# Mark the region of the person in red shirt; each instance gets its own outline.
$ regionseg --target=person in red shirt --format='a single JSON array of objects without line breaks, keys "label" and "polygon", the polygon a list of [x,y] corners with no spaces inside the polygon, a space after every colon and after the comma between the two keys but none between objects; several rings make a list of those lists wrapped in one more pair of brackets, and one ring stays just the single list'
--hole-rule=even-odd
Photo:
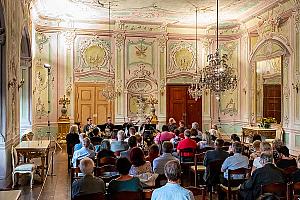
[{"label": "person in red shirt", "polygon": [[[185,139],[179,142],[177,148],[178,156],[181,149],[184,149],[191,148],[195,149],[197,148],[197,144],[194,140],[190,139],[191,134],[190,130],[186,130],[185,129],[184,134]],[[184,153],[184,155],[182,156],[188,157],[192,157],[195,155],[191,153]]]},{"label": "person in red shirt", "polygon": [[175,135],[173,132],[169,132],[168,126],[167,125],[163,125],[162,128],[162,132],[158,134],[157,135],[154,140],[156,144],[159,144],[163,142],[164,141],[169,141],[176,136]]}]

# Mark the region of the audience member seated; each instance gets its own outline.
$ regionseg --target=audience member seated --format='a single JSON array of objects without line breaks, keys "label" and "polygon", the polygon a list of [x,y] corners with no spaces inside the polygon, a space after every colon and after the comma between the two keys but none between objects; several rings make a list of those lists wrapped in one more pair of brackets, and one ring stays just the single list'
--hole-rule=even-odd
[{"label": "audience member seated", "polygon": [[[184,120],[180,120],[179,123],[179,127],[177,128],[182,128],[187,129],[187,126],[186,128]],[[175,129],[174,128],[174,130],[175,130]],[[174,132],[174,131],[173,130],[173,132]]]},{"label": "audience member seated", "polygon": [[178,144],[181,139],[179,135],[180,133],[179,129],[175,129],[174,134],[175,134],[174,139],[173,137],[170,141],[173,145],[174,149],[175,147],[175,150]]},{"label": "audience member seated", "polygon": [[289,150],[286,146],[281,146],[278,150],[279,153],[281,157],[276,163],[276,166],[281,169],[283,169],[294,166],[297,167],[297,164],[295,159],[290,157]]},{"label": "audience member seated", "polygon": [[[184,134],[185,139],[184,139],[178,143],[177,150],[178,156],[180,151],[180,150],[190,148],[195,149],[197,148],[197,144],[194,140],[190,139],[190,130],[186,130],[185,129]],[[189,157],[193,158],[194,155],[190,153],[187,152],[182,156]]]},{"label": "audience member seated", "polygon": [[95,154],[94,150],[89,149],[90,143],[90,139],[87,137],[83,139],[83,147],[80,149],[76,151],[75,150],[73,155],[72,162],[72,163],[74,167],[76,167],[77,161],[78,160],[80,160],[86,157],[93,158],[95,158]]},{"label": "audience member seated", "polygon": [[258,199],[256,200],[280,200],[280,198],[278,198],[275,194],[269,193],[265,193],[261,195],[260,195]]},{"label": "audience member seated", "polygon": [[84,127],[83,129],[83,133],[89,133],[94,126],[92,123],[92,118],[88,117],[87,119],[87,123]]},{"label": "audience member seated", "polygon": [[73,149],[76,144],[80,143],[79,139],[78,130],[78,126],[76,125],[72,125],[70,128],[70,130],[66,137],[67,147],[67,153],[68,155],[72,155],[73,153]]},{"label": "audience member seated", "polygon": [[261,141],[257,140],[256,140],[253,142],[253,146],[252,144],[254,152],[251,153],[250,156],[249,160],[253,160],[258,157],[259,157],[261,153],[260,148]]},{"label": "audience member seated", "polygon": [[176,122],[174,118],[169,118],[168,129],[168,131],[173,132],[177,127]]},{"label": "audience member seated", "polygon": [[157,134],[157,135],[154,140],[155,142],[155,143],[159,144],[164,141],[169,141],[176,136],[175,135],[173,132],[169,132],[169,129],[167,125],[163,125],[162,128],[162,132]]},{"label": "audience member seated", "polygon": [[125,151],[120,152],[120,157],[127,157],[125,158],[129,159],[129,155],[132,148],[137,147],[137,143],[136,136],[130,136],[128,140],[129,149]]},{"label": "audience member seated", "polygon": [[100,178],[96,177],[93,176],[94,162],[92,159],[88,158],[83,158],[80,162],[79,166],[81,171],[84,175],[81,179],[77,180],[75,180],[72,184],[72,199],[79,196],[83,195],[99,193],[105,193],[105,185],[104,181]]},{"label": "audience member seated", "polygon": [[178,128],[178,129],[180,133],[179,132],[179,137],[182,139],[184,139],[184,133],[185,129],[183,128]]},{"label": "audience member seated", "polygon": [[143,151],[139,147],[136,147],[132,148],[129,154],[129,157],[132,164],[131,168],[129,172],[130,175],[132,175],[136,176],[143,173],[152,173],[151,163],[149,161],[145,161],[145,157]]},{"label": "audience member seated", "polygon": [[296,172],[295,171],[291,177],[292,181],[295,182],[300,182],[300,167],[299,169],[300,165],[300,155],[298,155],[297,160],[297,164],[298,168]]},{"label": "audience member seated", "polygon": [[217,125],[213,124],[215,125],[212,125],[212,127],[209,131],[209,132],[211,136],[213,141],[214,141],[218,138],[221,138],[221,135],[219,131],[218,132],[218,128]]},{"label": "audience member seated", "polygon": [[111,147],[110,143],[108,139],[104,139],[101,143],[99,150],[99,152],[97,148],[96,152],[98,152],[97,157],[98,160],[105,157],[115,157],[114,153],[115,152],[111,151]]},{"label": "audience member seated", "polygon": [[232,143],[236,142],[240,142],[240,137],[236,134],[232,134],[231,137],[231,141]]},{"label": "audience member seated", "polygon": [[117,139],[116,141],[112,141],[111,144],[111,150],[114,152],[119,152],[124,151],[128,149],[128,144],[124,141],[125,137],[125,132],[123,130],[119,130],[117,134]]},{"label": "audience member seated", "polygon": [[261,142],[262,142],[262,139],[260,135],[256,134],[255,134],[252,139],[253,142],[257,140]]},{"label": "audience member seated", "polygon": [[202,133],[199,129],[199,123],[197,122],[193,122],[192,125],[192,129],[196,129],[197,130],[197,134],[196,138],[199,138],[201,141],[202,137]]},{"label": "audience member seated", "polygon": [[104,138],[101,138],[99,134],[100,132],[99,128],[97,127],[95,127],[92,132],[93,134],[93,135],[91,138],[90,136],[91,142],[94,146],[101,144],[101,143],[103,139]]},{"label": "audience member seated", "polygon": [[118,178],[111,181],[110,182],[108,186],[108,192],[109,194],[113,194],[117,192],[126,191],[131,191],[133,192],[140,191],[143,189],[140,181],[138,177],[134,177],[130,175],[129,174],[129,169],[130,171],[132,165],[128,159],[124,157],[125,158],[121,158],[117,159],[116,163],[116,167],[120,175]]},{"label": "audience member seated", "polygon": [[[222,150],[222,148],[224,144],[224,140],[222,139],[216,139],[215,144],[215,150],[211,150],[207,151],[204,157],[203,164],[203,165],[207,167],[211,162],[218,160],[222,160],[224,161],[229,155],[227,151]],[[208,177],[208,173],[209,172],[205,171],[204,178],[205,181],[207,181]]]},{"label": "audience member seated", "polygon": [[[74,151],[76,151],[82,148],[83,146],[83,142],[84,138],[85,138],[89,137],[84,133],[82,133],[79,135],[79,139],[80,143],[75,144],[74,149]],[[89,149],[94,150],[94,148],[93,144],[90,144]]]},{"label": "audience member seated", "polygon": [[274,139],[272,143],[273,155],[274,160],[275,164],[280,158],[280,155],[278,151],[281,146],[284,146],[283,141],[280,139],[275,139],[275,141]]},{"label": "audience member seated", "polygon": [[245,183],[241,185],[240,189],[240,193],[244,200],[251,200],[256,199],[258,198],[261,192],[261,185],[264,185],[274,183],[285,183],[286,181],[284,175],[280,169],[276,167],[273,163],[273,157],[271,152],[262,152],[261,156],[260,157],[260,161],[263,167],[260,168],[254,171],[250,179],[248,179]]},{"label": "audience member seated", "polygon": [[[261,142],[260,145],[260,151],[261,153],[266,152],[272,153],[272,149],[270,144],[267,142]],[[262,165],[260,161],[260,157],[256,157],[253,162],[252,171],[252,173],[257,169],[262,167]]]},{"label": "audience member seated", "polygon": [[147,143],[144,141],[143,143],[143,139],[141,135],[139,134],[137,134],[135,135],[137,143],[137,147],[143,148],[147,148]]},{"label": "audience member seated", "polygon": [[153,165],[153,160],[157,158],[159,155],[159,148],[157,144],[152,144],[149,148],[148,156],[145,158],[147,162],[148,160],[151,164],[152,167]]},{"label": "audience member seated", "polygon": [[202,141],[199,141],[197,144],[199,148],[200,149],[204,149],[205,147],[209,147],[213,146],[212,143],[211,137],[209,133],[210,132],[205,131],[202,135]]},{"label": "audience member seated", "polygon": [[190,138],[197,142],[198,142],[202,139],[202,135],[201,134],[201,139],[199,138],[198,133],[196,129],[191,128],[190,130],[191,134],[191,137]]},{"label": "audience member seated", "polygon": [[162,150],[163,154],[159,157],[155,159],[154,158],[153,165],[153,169],[154,173],[156,173],[162,175],[164,174],[164,168],[167,162],[171,160],[179,160],[172,155],[173,148],[173,144],[171,142],[165,141],[162,146]]},{"label": "audience member seated", "polygon": [[74,122],[74,124],[78,126],[78,132],[79,134],[82,133],[81,128],[81,122]]},{"label": "audience member seated", "polygon": [[193,196],[192,192],[180,186],[179,181],[180,183],[181,169],[179,161],[173,160],[167,162],[164,168],[164,173],[168,180],[168,183],[160,188],[154,190],[152,194],[151,200],[179,200],[194,200],[194,196]]},{"label": "audience member seated", "polygon": [[[241,168],[248,168],[249,162],[249,160],[247,156],[242,155],[242,144],[239,142],[235,142],[232,144],[233,154],[234,152],[233,156],[229,156],[229,157],[225,159],[224,163],[223,163],[221,168],[221,172],[224,172],[224,177],[223,184],[227,185],[226,184],[228,177],[228,170],[233,170]],[[235,179],[242,179],[245,177],[241,177],[237,174],[238,175],[232,177]]]},{"label": "audience member seated", "polygon": [[130,127],[128,133],[129,135],[130,136],[123,141],[128,142],[129,138],[129,137],[134,136],[135,136],[136,132],[136,129],[134,127]]}]

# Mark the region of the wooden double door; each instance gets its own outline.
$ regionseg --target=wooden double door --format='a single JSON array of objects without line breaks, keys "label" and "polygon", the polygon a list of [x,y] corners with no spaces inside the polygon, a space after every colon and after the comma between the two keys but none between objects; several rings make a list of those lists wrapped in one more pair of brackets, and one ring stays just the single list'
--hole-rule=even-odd
[{"label": "wooden double door", "polygon": [[75,86],[75,121],[78,121],[85,125],[87,117],[92,117],[94,125],[95,124],[102,124],[106,122],[107,121],[107,117],[112,117],[110,118],[114,119],[114,109],[113,102],[107,101],[102,94],[102,91],[105,86],[105,84],[83,83],[76,83]]},{"label": "wooden double door", "polygon": [[281,85],[277,84],[264,84],[263,87],[263,111],[263,116],[266,117],[271,117],[276,119],[277,123],[280,123],[281,121]]},{"label": "wooden double door", "polygon": [[199,127],[201,131],[202,129],[202,98],[201,98],[196,101],[192,98],[190,96],[188,93],[188,89],[189,85],[168,85],[167,88],[167,120],[171,117],[175,119],[178,124],[179,120],[184,120],[187,127],[190,128],[192,123],[194,122],[198,122],[200,127]]}]

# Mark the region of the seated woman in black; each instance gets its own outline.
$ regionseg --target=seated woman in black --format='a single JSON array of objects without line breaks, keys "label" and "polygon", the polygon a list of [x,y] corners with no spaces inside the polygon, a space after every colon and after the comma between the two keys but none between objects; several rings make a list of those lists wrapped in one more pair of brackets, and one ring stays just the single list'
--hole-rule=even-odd
[{"label": "seated woman in black", "polygon": [[[100,159],[106,157],[115,157],[114,152],[113,152],[109,149],[111,149],[111,146],[109,140],[105,139],[101,142],[101,145],[96,148],[96,152],[98,152],[97,155],[97,159]],[[97,149],[98,148],[100,149]]]},{"label": "seated woman in black", "polygon": [[281,158],[276,162],[276,166],[279,168],[283,169],[293,166],[297,167],[297,164],[295,159],[290,157],[289,154],[289,149],[285,146],[281,146],[278,150],[278,151],[281,156]]},{"label": "seated woman in black", "polygon": [[120,175],[121,176],[111,181],[110,182],[108,186],[108,192],[109,194],[113,194],[117,192],[126,191],[131,191],[133,192],[142,191],[142,186],[139,178],[129,175],[129,171],[131,167],[131,163],[130,162],[127,158],[123,157],[120,157],[116,162],[116,167]]}]

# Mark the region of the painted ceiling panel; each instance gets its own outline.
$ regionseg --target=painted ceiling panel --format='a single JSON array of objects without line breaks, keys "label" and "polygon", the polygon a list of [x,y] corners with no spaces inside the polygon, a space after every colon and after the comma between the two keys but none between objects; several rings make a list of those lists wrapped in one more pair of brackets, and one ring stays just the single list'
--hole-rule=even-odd
[{"label": "painted ceiling panel", "polygon": [[[198,18],[198,22],[200,26],[205,26],[214,24],[216,21],[216,0],[111,0],[111,15],[113,20],[143,21],[146,22],[157,22],[169,24],[195,24],[195,8],[197,7],[199,11]],[[108,6],[109,0],[35,0],[34,7],[39,15],[45,17],[62,19],[83,20],[108,20]],[[267,5],[276,2],[276,0],[219,0],[220,21],[228,23],[239,21],[242,18],[247,17],[248,14],[252,14]]]}]

